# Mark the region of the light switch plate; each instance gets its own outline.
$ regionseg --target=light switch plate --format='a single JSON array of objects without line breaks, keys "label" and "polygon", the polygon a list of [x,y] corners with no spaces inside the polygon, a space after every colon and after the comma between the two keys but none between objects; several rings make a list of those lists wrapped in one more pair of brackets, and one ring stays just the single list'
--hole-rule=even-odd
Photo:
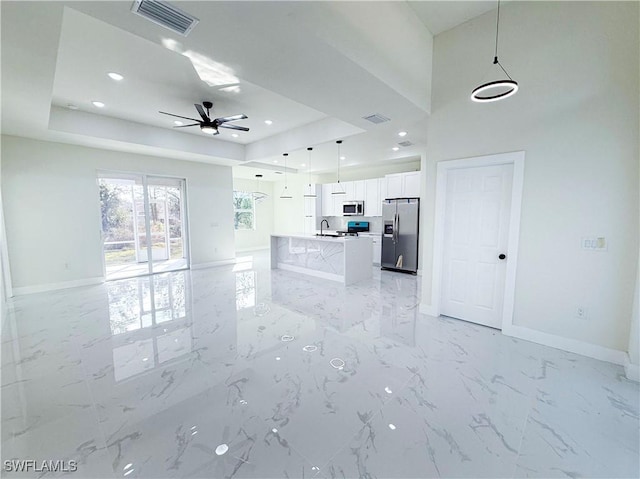
[{"label": "light switch plate", "polygon": [[607,251],[608,245],[606,237],[602,236],[590,236],[588,237],[582,237],[580,245],[582,250],[599,251]]}]

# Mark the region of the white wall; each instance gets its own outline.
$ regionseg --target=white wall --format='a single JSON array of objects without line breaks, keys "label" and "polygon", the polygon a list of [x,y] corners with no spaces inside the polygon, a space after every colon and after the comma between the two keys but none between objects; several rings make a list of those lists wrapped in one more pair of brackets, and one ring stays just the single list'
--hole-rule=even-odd
[{"label": "white wall", "polygon": [[[260,191],[269,195],[265,199],[255,204],[255,230],[235,230],[235,244],[236,252],[240,252],[254,249],[270,247],[270,236],[273,232],[274,224],[273,214],[274,210],[274,193],[273,182],[265,181],[260,181]],[[256,180],[252,180],[240,178],[233,178],[233,190],[252,192],[256,191],[258,184]]]},{"label": "white wall", "polygon": [[[420,159],[408,161],[391,161],[385,164],[379,164],[363,167],[341,168],[340,175],[341,181],[353,181],[383,177],[388,174],[407,172],[414,171],[419,171],[421,167]],[[317,179],[319,183],[323,184],[336,182],[336,171],[318,174]]]},{"label": "white wall", "polygon": [[185,178],[187,182],[187,198],[192,266],[234,258],[233,229],[232,181],[231,168],[186,161],[152,157],[7,136],[2,136],[2,191],[13,288],[28,288],[103,277],[99,198],[96,178],[98,170],[112,170],[138,172]]},{"label": "white wall", "polygon": [[[432,115],[429,122],[427,157],[424,164],[425,181],[423,237],[424,255],[423,302],[430,303],[431,287],[435,166],[438,161],[520,150],[526,151],[526,159],[514,317],[515,325],[626,352],[629,342],[629,329],[638,255],[639,61],[638,2],[508,2],[501,10],[500,37],[500,60],[521,87],[516,96],[497,103],[477,104],[469,100],[470,91],[480,82],[492,63],[495,28],[495,10],[435,37]],[[580,238],[589,235],[606,236],[610,247],[604,254],[579,250]],[[577,305],[587,308],[588,320],[574,317]]]},{"label": "white wall", "polygon": [[628,352],[630,364],[626,368],[627,377],[640,382],[640,348],[639,350],[640,332],[639,326],[640,320],[640,264],[639,262],[635,285],[634,298],[631,319]]},{"label": "white wall", "polygon": [[[299,174],[287,174],[287,187],[292,199],[280,199],[285,185],[285,180],[273,182],[274,200],[274,232],[279,233],[304,233],[304,200],[305,188],[308,184],[308,180],[307,175]],[[310,178],[313,184],[316,180],[315,177]]]}]

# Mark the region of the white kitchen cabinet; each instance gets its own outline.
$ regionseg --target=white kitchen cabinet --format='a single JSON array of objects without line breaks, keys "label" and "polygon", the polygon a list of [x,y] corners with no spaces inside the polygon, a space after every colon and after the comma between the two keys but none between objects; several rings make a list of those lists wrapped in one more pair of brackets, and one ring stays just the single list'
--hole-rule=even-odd
[{"label": "white kitchen cabinet", "polygon": [[323,184],[321,190],[322,190],[321,209],[321,215],[325,217],[333,216],[333,205],[332,184]]},{"label": "white kitchen cabinet", "polygon": [[365,211],[365,216],[372,217],[381,216],[382,202],[383,198],[381,196],[381,185],[384,181],[378,177],[373,179],[364,180],[365,192],[364,203]]},{"label": "white kitchen cabinet", "polygon": [[314,217],[305,217],[304,220],[304,233],[307,234],[311,235],[315,234],[317,230],[316,223],[316,218]]},{"label": "white kitchen cabinet", "polygon": [[375,265],[380,265],[381,261],[381,251],[382,241],[380,233],[372,233],[366,232],[368,233],[361,233],[361,236],[371,237],[372,241],[372,263]]},{"label": "white kitchen cabinet", "polygon": [[386,190],[385,198],[420,197],[420,171],[412,171],[414,172],[399,173],[387,175],[385,177]]},{"label": "white kitchen cabinet", "polygon": [[339,198],[341,205],[343,201],[355,201],[355,197],[354,182],[341,182],[335,184],[334,192],[343,191],[347,194],[343,195],[335,195],[338,200]]},{"label": "white kitchen cabinet", "polygon": [[373,252],[372,250],[373,256],[373,264],[376,265],[380,265],[381,263],[381,252],[382,240],[380,235],[377,235],[372,237],[373,242],[372,244]]},{"label": "white kitchen cabinet", "polygon": [[397,174],[391,174],[385,176],[386,184],[386,198],[398,198],[403,197],[403,183],[402,172]]},{"label": "white kitchen cabinet", "polygon": [[366,192],[365,180],[360,180],[351,182],[353,185],[353,191],[354,191],[353,195],[353,200],[356,201],[363,201],[365,200]]},{"label": "white kitchen cabinet", "polygon": [[411,172],[403,173],[403,197],[420,197],[420,186],[421,180],[420,171]]}]

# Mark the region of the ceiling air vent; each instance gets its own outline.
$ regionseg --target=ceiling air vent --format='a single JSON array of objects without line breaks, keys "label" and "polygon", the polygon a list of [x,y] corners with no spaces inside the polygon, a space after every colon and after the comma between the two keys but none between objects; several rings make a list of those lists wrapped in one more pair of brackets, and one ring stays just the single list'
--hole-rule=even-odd
[{"label": "ceiling air vent", "polygon": [[155,23],[171,30],[185,36],[196,26],[199,20],[166,2],[158,0],[135,0],[132,6],[131,11]]},{"label": "ceiling air vent", "polygon": [[390,121],[390,119],[379,114],[374,114],[367,116],[363,117],[363,120],[364,119],[371,122],[375,124],[383,123],[389,121]]},{"label": "ceiling air vent", "polygon": [[403,141],[398,143],[398,144],[403,147],[408,147],[413,145],[414,144],[410,141],[407,140]]}]

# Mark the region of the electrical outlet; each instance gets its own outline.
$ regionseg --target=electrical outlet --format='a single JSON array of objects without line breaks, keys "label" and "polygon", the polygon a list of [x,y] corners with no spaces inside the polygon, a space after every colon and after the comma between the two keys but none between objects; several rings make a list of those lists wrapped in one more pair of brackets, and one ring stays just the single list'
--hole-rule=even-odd
[{"label": "electrical outlet", "polygon": [[586,308],[582,307],[583,306],[579,306],[576,308],[575,315],[576,317],[582,319],[586,319],[587,317],[587,312]]}]

